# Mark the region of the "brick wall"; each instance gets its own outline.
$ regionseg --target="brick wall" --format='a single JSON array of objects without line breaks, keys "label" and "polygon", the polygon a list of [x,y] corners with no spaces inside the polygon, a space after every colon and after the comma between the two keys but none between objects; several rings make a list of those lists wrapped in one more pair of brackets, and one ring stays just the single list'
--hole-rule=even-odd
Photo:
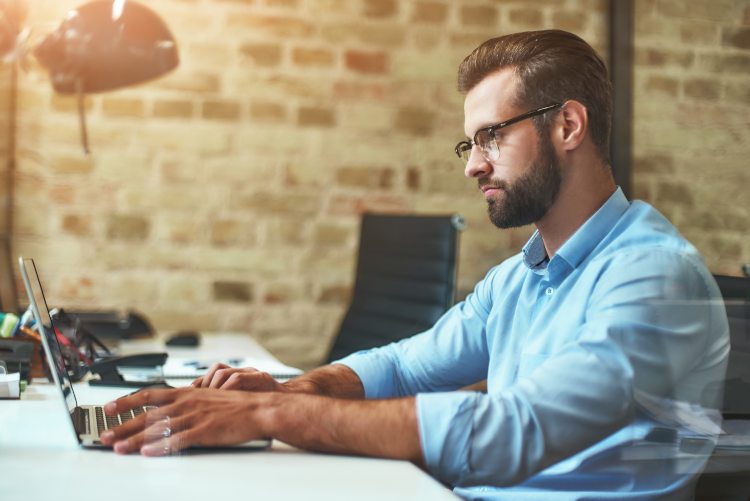
[{"label": "brick wall", "polygon": [[[159,329],[233,330],[249,333],[285,362],[309,368],[321,361],[344,313],[353,283],[359,216],[364,211],[431,214],[463,213],[470,225],[460,239],[459,295],[464,295],[493,266],[519,251],[532,228],[499,232],[487,220],[484,201],[475,183],[462,177],[462,166],[451,150],[463,135],[462,98],[454,91],[457,65],[480,42],[503,33],[555,26],[577,32],[606,54],[606,2],[599,0],[474,0],[141,0],[166,18],[180,46],[182,63],[171,76],[136,88],[86,98],[92,155],[81,155],[74,99],[53,94],[43,71],[32,63],[31,72],[20,75],[14,254],[36,258],[52,305],[73,308],[136,308],[147,313]],[[28,0],[30,22],[39,34],[51,29],[78,0]]]},{"label": "brick wall", "polygon": [[704,255],[711,271],[720,274],[741,275],[740,264],[750,262],[750,171],[747,167],[750,150],[750,2],[746,0],[636,0],[636,45],[634,131],[634,195],[651,203],[671,220]]}]

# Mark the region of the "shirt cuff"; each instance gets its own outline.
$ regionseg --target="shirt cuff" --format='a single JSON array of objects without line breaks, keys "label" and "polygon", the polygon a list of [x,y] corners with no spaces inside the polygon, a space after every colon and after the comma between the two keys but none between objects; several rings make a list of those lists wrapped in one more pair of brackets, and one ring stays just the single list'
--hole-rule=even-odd
[{"label": "shirt cuff", "polygon": [[471,472],[470,457],[474,413],[479,395],[474,392],[460,392],[418,394],[416,398],[418,423],[422,450],[426,465],[435,477],[451,485],[456,485]]},{"label": "shirt cuff", "polygon": [[336,361],[331,364],[339,364],[347,366],[355,372],[361,381],[363,386],[366,399],[389,398],[393,396],[394,390],[393,365],[381,354],[377,353],[378,349],[365,352],[358,352]]}]

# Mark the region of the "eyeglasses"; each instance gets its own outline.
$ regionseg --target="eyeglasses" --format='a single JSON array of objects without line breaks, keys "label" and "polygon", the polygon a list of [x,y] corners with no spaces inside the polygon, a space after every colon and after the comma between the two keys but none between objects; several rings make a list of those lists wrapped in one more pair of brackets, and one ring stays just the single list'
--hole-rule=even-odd
[{"label": "eyeglasses", "polygon": [[458,143],[454,150],[458,157],[462,159],[465,165],[468,164],[472,149],[474,144],[478,145],[481,150],[484,157],[488,162],[496,161],[499,157],[499,150],[496,139],[496,131],[503,128],[529,118],[543,114],[552,109],[563,106],[562,102],[546,106],[533,111],[528,112],[501,123],[480,129],[476,132],[473,141],[463,141]]}]

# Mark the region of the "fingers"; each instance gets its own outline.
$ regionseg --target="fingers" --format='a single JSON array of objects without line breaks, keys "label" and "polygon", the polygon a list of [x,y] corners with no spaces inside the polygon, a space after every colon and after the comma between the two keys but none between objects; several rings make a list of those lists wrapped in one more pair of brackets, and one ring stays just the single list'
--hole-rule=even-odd
[{"label": "fingers", "polygon": [[200,388],[202,386],[202,382],[204,379],[204,377],[202,376],[193,381],[189,386],[192,387]]},{"label": "fingers", "polygon": [[160,456],[167,455],[190,446],[192,442],[188,440],[191,436],[189,431],[191,426],[190,418],[182,416],[178,417],[161,416],[146,419],[146,426],[136,434],[116,441],[113,447],[114,451],[119,454],[126,454],[137,452],[147,456]]},{"label": "fingers", "polygon": [[131,410],[138,407],[149,406],[159,406],[171,403],[177,398],[181,391],[185,391],[185,389],[164,389],[150,390],[146,389],[125,397],[120,398],[115,401],[107,403],[104,407],[105,413],[109,415],[117,414]]},{"label": "fingers", "polygon": [[279,384],[268,373],[257,371],[252,372],[246,372],[242,373],[238,372],[231,375],[221,387],[221,389],[230,390],[261,391],[277,391]]},{"label": "fingers", "polygon": [[224,364],[218,363],[213,363],[209,368],[205,376],[203,376],[200,386],[197,384],[195,384],[196,387],[209,388],[212,381],[216,372],[222,369],[227,369],[230,367]]}]

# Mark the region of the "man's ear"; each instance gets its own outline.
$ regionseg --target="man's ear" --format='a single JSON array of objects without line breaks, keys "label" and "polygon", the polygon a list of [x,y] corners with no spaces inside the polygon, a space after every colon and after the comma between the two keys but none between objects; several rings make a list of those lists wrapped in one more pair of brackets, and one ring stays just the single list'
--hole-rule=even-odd
[{"label": "man's ear", "polygon": [[557,135],[563,149],[567,151],[571,151],[577,148],[584,140],[588,126],[588,116],[586,107],[577,101],[571,100],[565,103],[556,120],[556,125],[558,125]]}]

